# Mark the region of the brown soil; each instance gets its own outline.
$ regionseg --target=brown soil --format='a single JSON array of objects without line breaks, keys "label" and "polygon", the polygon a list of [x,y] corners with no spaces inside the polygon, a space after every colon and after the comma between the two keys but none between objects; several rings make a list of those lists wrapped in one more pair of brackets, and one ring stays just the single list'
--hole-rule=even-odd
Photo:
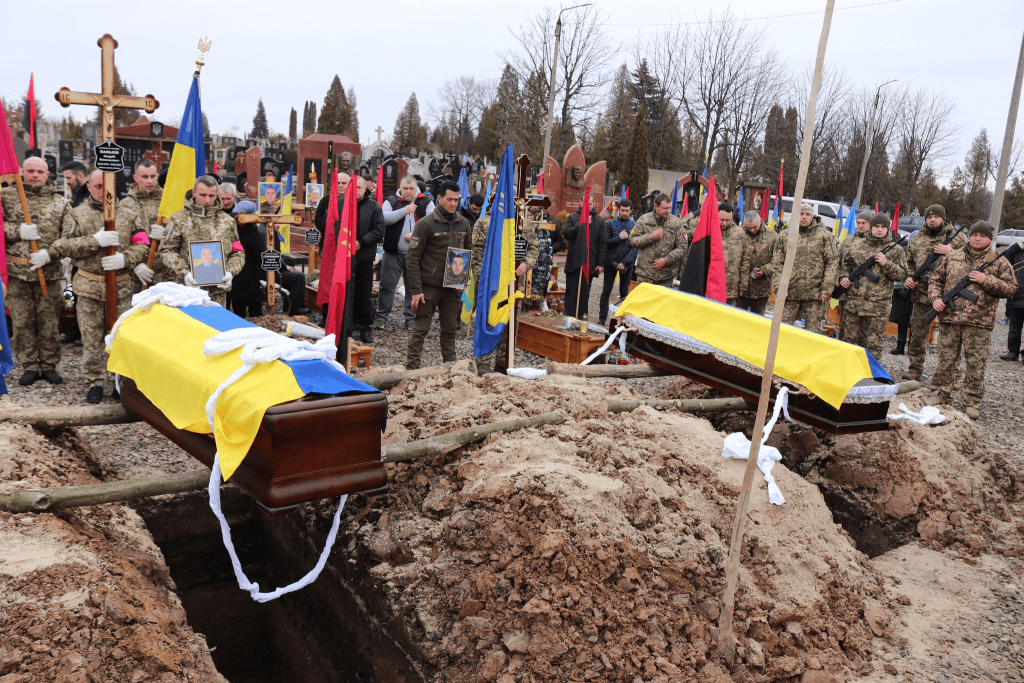
[{"label": "brown soil", "polygon": [[[41,681],[138,683],[142,681],[225,681],[214,669],[204,640],[188,627],[184,611],[173,591],[163,558],[138,516],[124,505],[105,505],[47,514],[0,514],[0,680],[4,683],[35,683]],[[72,431],[61,433],[51,442],[27,427],[0,424],[0,475],[5,491],[97,482],[89,471],[98,469],[88,447]]]}]

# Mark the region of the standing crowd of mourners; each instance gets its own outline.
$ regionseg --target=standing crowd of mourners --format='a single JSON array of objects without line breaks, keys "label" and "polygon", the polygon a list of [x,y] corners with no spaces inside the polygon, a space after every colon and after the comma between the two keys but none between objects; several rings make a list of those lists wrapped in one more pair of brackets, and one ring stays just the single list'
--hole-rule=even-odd
[{"label": "standing crowd of mourners", "polygon": [[[722,240],[728,305],[762,315],[782,273],[792,228],[797,230],[795,258],[781,320],[821,334],[833,293],[840,292],[838,337],[880,357],[886,324],[893,319],[899,331],[894,354],[908,354],[909,367],[902,379],[923,379],[929,311],[939,318],[938,366],[932,381],[932,403],[949,403],[962,354],[966,365],[961,402],[969,418],[980,417],[986,360],[999,299],[1007,299],[1008,361],[1020,360],[1024,318],[1024,253],[998,259],[993,248],[994,228],[984,220],[957,231],[939,204],[926,208],[924,226],[903,245],[886,214],[864,211],[856,216],[856,233],[840,242],[822,222],[811,203],[800,205],[795,225],[772,231],[754,210],[738,216],[730,204],[696,208],[684,217],[673,214],[669,195],[656,194],[650,211],[637,216],[629,199],[609,201],[606,220],[596,198],[567,216],[562,230],[535,229],[554,220],[533,207],[524,223],[525,257],[515,272],[520,290],[544,301],[556,253],[564,248],[564,314],[586,320],[593,280],[603,276],[597,323],[606,325],[616,284],[620,300],[636,282],[673,287],[683,267],[701,211],[717,209]],[[15,355],[23,369],[19,384],[63,381],[56,369],[61,353],[56,324],[61,296],[42,297],[37,270],[56,293],[62,258],[71,261],[89,402],[100,402],[108,378],[103,366],[105,272],[116,271],[118,312],[128,309],[132,294],[158,281],[207,286],[211,299],[248,318],[262,315],[266,275],[260,267],[260,255],[268,246],[264,224],[237,220],[238,215],[257,213],[256,203],[238,199],[235,188],[208,175],[197,178],[182,207],[163,225],[156,218],[162,192],[154,163],[145,159],[137,163],[128,196],[118,204],[115,232],[102,229],[102,174],[74,161],[62,169],[71,201],[59,194],[42,159],[28,158],[22,171],[32,217],[25,219],[14,187],[2,191]],[[477,282],[490,220],[483,208],[495,200],[476,194],[464,198],[456,182],[436,182],[432,196],[419,176],[402,177],[396,194],[376,203],[372,177],[339,173],[337,222],[327,227],[328,201],[319,202],[313,224],[323,233],[332,228],[337,239],[345,192],[357,192],[357,241],[341,330],[367,343],[391,321],[400,281],[404,292],[399,320],[409,332],[406,368],[417,369],[436,311],[440,328],[440,350],[444,362],[453,361],[468,271]],[[188,251],[190,241],[220,242],[218,281],[198,283],[197,258]],[[309,313],[303,306],[306,277],[286,263],[278,273],[294,314]],[[500,347],[477,361],[481,372],[505,370],[508,349]],[[942,297],[966,277],[968,296],[945,303]],[[378,297],[374,308],[372,290],[378,247],[382,248]],[[148,262],[152,242],[160,244],[154,261]],[[102,255],[106,247],[116,248],[113,256]]]}]

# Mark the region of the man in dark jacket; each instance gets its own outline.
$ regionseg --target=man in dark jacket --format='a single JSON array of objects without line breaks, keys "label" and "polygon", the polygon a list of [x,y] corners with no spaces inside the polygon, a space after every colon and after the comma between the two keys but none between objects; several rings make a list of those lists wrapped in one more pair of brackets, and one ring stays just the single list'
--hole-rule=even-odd
[{"label": "man in dark jacket", "polygon": [[456,361],[455,341],[462,304],[461,297],[464,290],[444,287],[443,283],[449,248],[472,250],[472,231],[467,220],[457,213],[460,190],[454,181],[443,181],[438,190],[438,204],[432,213],[416,223],[410,243],[407,259],[411,305],[416,314],[413,333],[409,337],[406,369],[419,369],[424,340],[430,329],[435,309],[440,314],[440,344],[443,362]]},{"label": "man in dark jacket", "polygon": [[1008,352],[999,357],[1004,360],[1016,361],[1021,355],[1022,328],[1024,328],[1024,251],[1014,255],[1009,261],[1015,275],[1018,286],[1017,290],[1008,300],[1006,306],[1006,314],[1008,318],[1009,327],[1007,340]]},{"label": "man in dark jacket", "polygon": [[606,325],[610,297],[617,274],[619,279],[619,297],[625,297],[628,293],[636,251],[630,247],[628,239],[635,225],[631,212],[632,203],[627,199],[621,199],[616,216],[606,223],[607,235],[607,256],[604,266],[603,284],[599,310],[599,324]]},{"label": "man in dark jacket", "polygon": [[[590,283],[596,275],[603,272],[607,253],[607,238],[605,225],[598,212],[598,198],[592,195],[590,199],[590,210],[589,245],[586,238],[587,229],[581,222],[581,210],[568,217],[564,232],[568,245],[566,264],[565,269],[566,277],[565,312],[566,316],[582,319],[588,312],[589,305]],[[589,277],[582,277],[582,265],[589,261]]]},{"label": "man in dark jacket", "polygon": [[472,194],[469,198],[465,206],[461,206],[458,210],[459,214],[466,218],[472,228],[480,217],[484,202],[484,197],[479,194]]},{"label": "man in dark jacket", "polygon": [[405,327],[409,330],[415,317],[410,304],[409,283],[406,258],[415,223],[434,211],[434,204],[427,195],[420,193],[415,178],[408,174],[401,181],[398,195],[386,198],[382,210],[385,226],[381,275],[374,328],[383,329],[388,321],[394,304],[395,293],[399,279],[403,279],[405,290]]},{"label": "man in dark jacket", "polygon": [[89,193],[87,185],[87,167],[81,161],[71,161],[63,166],[61,169],[68,192],[68,199],[73,209],[81,204],[89,198]]}]

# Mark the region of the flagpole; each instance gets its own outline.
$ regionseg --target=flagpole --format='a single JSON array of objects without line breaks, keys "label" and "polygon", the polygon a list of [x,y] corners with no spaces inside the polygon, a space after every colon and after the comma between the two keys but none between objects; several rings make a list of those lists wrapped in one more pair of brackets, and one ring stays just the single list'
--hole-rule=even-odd
[{"label": "flagpole", "polygon": [[[32,223],[32,218],[24,188],[23,181],[20,172],[13,173],[13,175],[22,209],[24,223]],[[48,297],[48,290],[45,279],[43,268],[38,268],[37,273],[38,279],[43,296]],[[30,240],[29,245],[32,253],[39,252],[37,240]]]},{"label": "flagpole", "polygon": [[[718,653],[730,664],[735,660],[736,640],[733,631],[733,617],[739,565],[745,525],[761,441],[766,420],[783,309],[785,304],[799,240],[799,229],[790,229],[785,261],[774,309],[754,427],[734,523],[729,555],[726,567],[726,584],[718,629]],[[827,0],[822,29],[816,57],[815,69],[807,109],[798,176],[794,194],[794,210],[801,205],[809,166],[817,100],[821,84],[823,65],[835,0]]]}]

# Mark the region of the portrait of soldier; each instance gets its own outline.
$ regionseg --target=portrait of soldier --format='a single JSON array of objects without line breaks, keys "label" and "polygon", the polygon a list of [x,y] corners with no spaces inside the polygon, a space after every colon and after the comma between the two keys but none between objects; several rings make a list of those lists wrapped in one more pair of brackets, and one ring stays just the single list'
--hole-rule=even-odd
[{"label": "portrait of soldier", "polygon": [[451,250],[448,264],[446,270],[444,282],[444,286],[464,289],[468,284],[469,273],[467,269],[467,254],[461,251]]},{"label": "portrait of soldier", "polygon": [[317,207],[321,198],[323,186],[319,184],[308,183],[306,187],[305,205],[309,207]]},{"label": "portrait of soldier", "polygon": [[224,276],[224,271],[220,263],[220,259],[215,257],[214,251],[212,247],[203,245],[200,249],[198,257],[194,260],[193,267],[193,276],[199,284],[204,284],[221,281]]},{"label": "portrait of soldier", "polygon": [[259,214],[276,214],[280,213],[281,207],[281,202],[279,198],[279,184],[273,183],[260,183],[260,197]]},{"label": "portrait of soldier", "polygon": [[577,164],[570,167],[565,183],[566,187],[582,190],[584,189],[583,168],[581,165]]}]

